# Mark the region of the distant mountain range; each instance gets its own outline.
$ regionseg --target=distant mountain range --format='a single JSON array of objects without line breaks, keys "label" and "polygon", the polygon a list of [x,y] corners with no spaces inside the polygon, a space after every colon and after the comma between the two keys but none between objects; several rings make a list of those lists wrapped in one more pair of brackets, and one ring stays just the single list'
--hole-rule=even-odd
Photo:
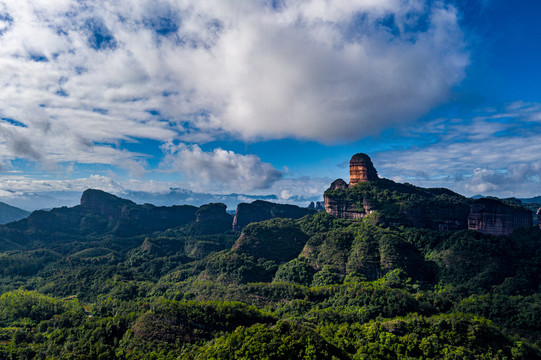
[{"label": "distant mountain range", "polygon": [[31,213],[21,209],[7,204],[0,201],[0,224],[4,224],[15,221],[20,220],[27,217]]},{"label": "distant mountain range", "polygon": [[[514,198],[516,197],[508,198],[503,199],[505,200],[512,200],[514,199],[519,200],[523,203],[525,204],[530,203],[541,203],[541,195],[539,196],[537,196],[529,198]],[[478,194],[471,197],[473,199],[477,199],[489,197],[491,196],[480,195],[482,194]]]},{"label": "distant mountain range", "polygon": [[[172,188],[167,192],[161,193],[138,191],[113,191],[114,194],[123,198],[128,199],[140,204],[149,203],[159,206],[186,205],[200,206],[204,204],[218,202],[223,203],[227,206],[228,210],[233,211],[239,203],[247,202],[251,202],[255,200],[264,200],[274,202],[288,203],[305,207],[311,202],[316,202],[322,200],[320,196],[309,197],[293,196],[286,200],[279,198],[276,194],[260,195],[253,195],[233,193],[229,194],[218,194],[194,192],[190,190],[178,188]],[[21,193],[5,196],[0,196],[0,201],[5,202],[17,207],[31,211],[42,209],[50,209],[65,206],[74,206],[78,204],[81,196],[81,191],[52,191],[48,192],[31,192]]]},{"label": "distant mountain range", "polygon": [[541,203],[541,196],[535,196],[537,197],[527,198],[521,198],[518,200],[520,200],[524,203]]},{"label": "distant mountain range", "polygon": [[[234,193],[228,194],[201,193],[181,188],[171,188],[169,192],[161,193],[138,191],[115,192],[115,194],[139,204],[148,203],[158,206],[189,205],[200,206],[204,204],[220,202],[226,205],[228,213],[234,214],[236,208],[239,203],[251,202],[255,200],[264,200],[272,202],[288,203],[306,207],[311,202],[315,203],[323,199],[317,196],[308,198],[297,196],[292,197],[285,201],[274,194],[262,195],[251,195]],[[31,211],[43,209],[50,209],[65,206],[74,206],[79,204],[81,191],[52,191],[48,192],[30,192],[14,194],[10,196],[0,196],[0,225],[27,217]],[[541,205],[541,195],[529,198],[518,198],[524,206],[535,212]],[[475,199],[487,197],[479,194],[471,197]]]}]

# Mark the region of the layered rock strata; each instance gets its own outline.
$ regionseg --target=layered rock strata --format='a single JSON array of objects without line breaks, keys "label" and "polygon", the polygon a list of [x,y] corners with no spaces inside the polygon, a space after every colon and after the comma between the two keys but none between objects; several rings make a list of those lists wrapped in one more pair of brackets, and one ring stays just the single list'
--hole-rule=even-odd
[{"label": "layered rock strata", "polygon": [[530,210],[517,206],[508,205],[497,199],[487,198],[477,200],[472,204],[468,218],[468,229],[477,231],[488,234],[497,235],[506,235],[510,234],[515,230],[521,227],[532,227],[532,219]]},{"label": "layered rock strata", "polygon": [[336,217],[350,219],[359,219],[364,217],[374,212],[375,209],[365,200],[362,201],[362,206],[356,206],[354,203],[344,199],[325,196],[324,198],[325,202],[325,208],[326,212]]},{"label": "layered rock strata", "polygon": [[349,187],[353,186],[361,182],[372,181],[377,180],[378,178],[377,172],[369,156],[363,153],[360,153],[353,155],[350,161],[350,180]]},{"label": "layered rock strata", "polygon": [[[447,189],[442,188],[426,189],[407,184],[399,184],[387,179],[380,179],[368,155],[361,153],[352,156],[350,163],[350,184],[341,179],[335,180],[324,194],[326,212],[336,217],[350,219],[360,219],[377,211],[376,221],[392,226],[401,226],[425,228],[441,231],[455,231],[469,229],[478,231],[485,234],[506,235],[523,226],[532,226],[532,213],[527,209],[520,206],[506,203],[498,199],[482,199],[475,201],[466,198]],[[537,213],[541,223],[541,208]],[[360,183],[366,183],[362,186],[354,186]]]}]

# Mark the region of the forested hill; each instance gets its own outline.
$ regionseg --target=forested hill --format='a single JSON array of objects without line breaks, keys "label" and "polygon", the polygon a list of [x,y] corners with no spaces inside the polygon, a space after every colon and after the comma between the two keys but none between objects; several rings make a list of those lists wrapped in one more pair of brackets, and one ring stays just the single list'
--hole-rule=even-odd
[{"label": "forested hill", "polygon": [[[375,215],[353,220],[312,212],[298,219],[276,218],[248,224],[240,231],[232,231],[232,217],[221,204],[163,207],[141,205],[95,190],[88,190],[77,207],[34,212],[29,218],[0,227],[0,359],[90,359],[225,359],[298,359],[541,359],[541,231],[538,226],[524,227],[506,236],[489,235],[470,230],[447,232],[422,228],[381,225]],[[273,214],[285,214],[275,209]]]},{"label": "forested hill", "polygon": [[0,201],[0,224],[4,224],[22,219],[28,216],[30,212],[7,204]]}]

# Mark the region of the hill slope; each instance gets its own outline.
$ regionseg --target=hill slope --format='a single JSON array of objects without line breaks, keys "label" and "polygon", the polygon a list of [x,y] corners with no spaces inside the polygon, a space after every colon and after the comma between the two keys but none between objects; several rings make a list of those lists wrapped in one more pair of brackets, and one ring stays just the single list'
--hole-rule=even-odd
[{"label": "hill slope", "polygon": [[0,224],[5,224],[11,222],[20,220],[27,217],[31,213],[27,211],[7,204],[0,201]]}]

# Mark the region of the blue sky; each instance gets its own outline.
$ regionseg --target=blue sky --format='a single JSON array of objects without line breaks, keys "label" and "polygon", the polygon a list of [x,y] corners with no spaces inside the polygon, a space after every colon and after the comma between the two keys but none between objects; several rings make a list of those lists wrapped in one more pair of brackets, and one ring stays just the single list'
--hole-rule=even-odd
[{"label": "blue sky", "polygon": [[348,178],[347,162],[355,152],[369,153],[381,176],[422,186],[447,187],[468,196],[476,194],[525,197],[541,195],[541,31],[538,22],[541,6],[538,1],[473,0],[469,1],[390,0],[338,1],[323,0],[243,1],[214,0],[196,1],[90,1],[0,0],[0,200],[6,201],[31,194],[79,192],[91,186],[120,194],[132,191],[163,193],[174,187],[209,193],[277,194],[279,201],[303,204],[318,198],[334,178]]}]

